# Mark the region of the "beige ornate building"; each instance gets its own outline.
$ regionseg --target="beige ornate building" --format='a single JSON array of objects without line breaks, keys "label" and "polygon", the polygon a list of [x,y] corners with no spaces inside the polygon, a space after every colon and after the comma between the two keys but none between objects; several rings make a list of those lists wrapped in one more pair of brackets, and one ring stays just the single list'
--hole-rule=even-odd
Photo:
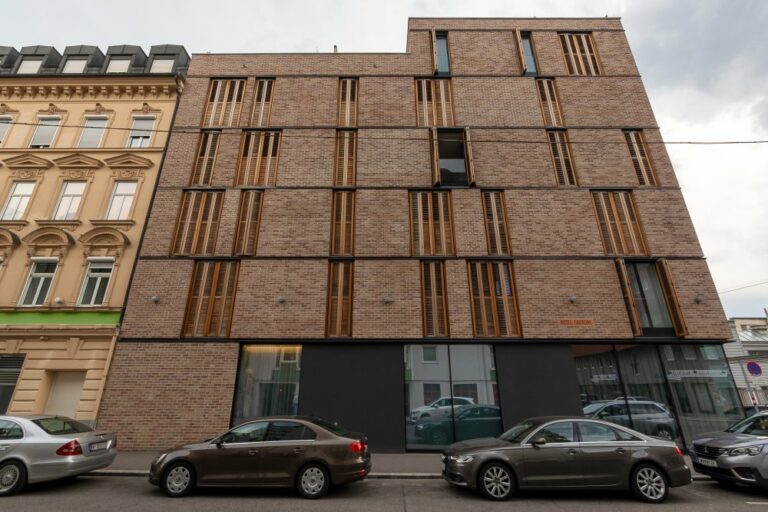
[{"label": "beige ornate building", "polygon": [[93,46],[68,47],[62,56],[53,47],[23,47],[22,51],[0,46],[0,413],[59,413],[92,422],[96,417],[119,328],[121,314],[170,129],[190,58],[182,46],[153,46],[148,56],[137,46],[111,46],[105,54]]}]

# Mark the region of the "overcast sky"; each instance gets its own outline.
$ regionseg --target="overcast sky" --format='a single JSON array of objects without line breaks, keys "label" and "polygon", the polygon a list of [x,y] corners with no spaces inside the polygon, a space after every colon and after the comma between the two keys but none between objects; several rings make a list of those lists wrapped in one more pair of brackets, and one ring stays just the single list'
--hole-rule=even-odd
[{"label": "overcast sky", "polygon": [[[250,0],[133,0],[129,2],[40,0],[21,2],[4,1],[4,20],[0,44],[18,47],[37,44],[52,45],[62,51],[66,45],[93,44],[104,48],[113,44],[139,44],[147,50],[151,44],[175,43],[185,45],[189,52],[302,52],[331,51],[335,43],[341,52],[404,52],[408,16],[520,17],[621,16],[665,140],[768,140],[768,1],[760,0],[410,0],[284,0],[273,2]],[[668,146],[669,151],[718,290],[723,291],[768,280],[768,144],[723,146]],[[757,316],[768,306],[768,283],[721,295],[728,316]]]}]

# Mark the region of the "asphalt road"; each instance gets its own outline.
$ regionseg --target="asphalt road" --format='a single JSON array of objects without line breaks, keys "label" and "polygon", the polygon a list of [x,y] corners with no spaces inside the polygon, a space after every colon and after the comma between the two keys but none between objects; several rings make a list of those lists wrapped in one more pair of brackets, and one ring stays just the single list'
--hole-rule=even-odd
[{"label": "asphalt road", "polygon": [[0,500],[0,510],[18,512],[154,511],[206,511],[291,512],[295,511],[330,512],[362,511],[371,512],[440,512],[528,511],[589,512],[641,511],[645,512],[768,511],[768,493],[723,488],[714,483],[700,482],[673,490],[668,501],[661,505],[655,506],[636,501],[625,493],[605,492],[522,492],[510,501],[503,503],[489,502],[465,490],[453,488],[441,480],[397,480],[375,479],[332,490],[327,496],[317,501],[301,499],[288,490],[212,490],[200,491],[190,497],[178,499],[167,498],[156,488],[148,484],[145,478],[83,476],[71,482],[57,482],[34,485],[22,494]]}]

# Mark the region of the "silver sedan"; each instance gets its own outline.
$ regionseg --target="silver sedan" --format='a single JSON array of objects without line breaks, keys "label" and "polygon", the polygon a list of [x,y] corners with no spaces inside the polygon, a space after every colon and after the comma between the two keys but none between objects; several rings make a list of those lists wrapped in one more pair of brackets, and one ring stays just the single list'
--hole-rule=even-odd
[{"label": "silver sedan", "polygon": [[0,416],[0,497],[7,496],[18,492],[27,484],[72,477],[108,466],[114,461],[117,453],[115,436],[112,432],[96,431],[84,424],[69,418],[48,415],[30,416]]}]

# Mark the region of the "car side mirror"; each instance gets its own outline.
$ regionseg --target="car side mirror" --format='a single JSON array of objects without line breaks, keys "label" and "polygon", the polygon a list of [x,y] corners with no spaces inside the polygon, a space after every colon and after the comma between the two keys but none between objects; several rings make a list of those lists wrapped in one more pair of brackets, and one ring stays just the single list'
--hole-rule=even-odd
[{"label": "car side mirror", "polygon": [[547,442],[545,438],[543,437],[536,437],[531,443],[534,447],[538,447],[546,444]]}]

